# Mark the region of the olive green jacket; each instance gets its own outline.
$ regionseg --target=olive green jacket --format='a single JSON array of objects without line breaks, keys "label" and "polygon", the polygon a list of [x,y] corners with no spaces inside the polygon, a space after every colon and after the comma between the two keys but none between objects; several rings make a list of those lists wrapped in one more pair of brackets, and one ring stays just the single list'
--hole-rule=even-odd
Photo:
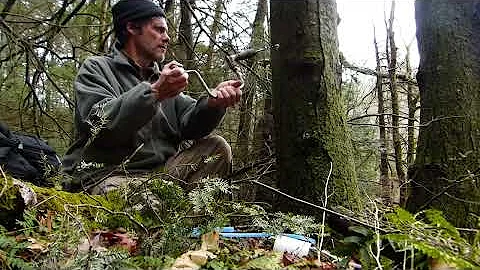
[{"label": "olive green jacket", "polygon": [[63,161],[64,171],[71,173],[81,161],[100,163],[108,165],[120,164],[129,158],[127,168],[137,170],[149,170],[164,165],[168,158],[175,154],[182,140],[198,139],[209,134],[219,123],[225,113],[225,109],[209,108],[207,104],[207,97],[196,100],[184,94],[159,102],[154,97],[150,83],[158,79],[159,69],[142,70],[124,55],[118,48],[114,48],[112,54],[105,56],[96,56],[86,59],[79,71],[74,83],[76,99],[75,124],[76,130],[76,140],[67,152]]}]

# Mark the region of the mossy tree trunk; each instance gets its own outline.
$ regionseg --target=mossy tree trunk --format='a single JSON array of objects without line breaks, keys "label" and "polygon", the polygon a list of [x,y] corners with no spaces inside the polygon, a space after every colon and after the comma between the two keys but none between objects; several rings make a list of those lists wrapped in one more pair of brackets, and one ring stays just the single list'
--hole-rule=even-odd
[{"label": "mossy tree trunk", "polygon": [[[353,210],[360,206],[359,192],[354,167],[351,141],[346,125],[345,107],[342,101],[340,86],[341,74],[336,27],[338,19],[335,0],[304,0],[300,1],[282,0],[271,0],[271,34],[272,44],[280,44],[279,49],[272,52],[272,85],[276,136],[275,140],[278,169],[278,183],[280,190],[321,205],[324,195],[324,189],[330,168],[330,162],[334,163],[329,185],[329,205],[342,205]],[[285,210],[291,210],[292,205],[282,204]]]},{"label": "mossy tree trunk", "polygon": [[478,174],[480,170],[480,28],[480,0],[466,1],[424,0],[416,2],[417,37],[420,56],[420,64],[417,76],[420,91],[421,115],[421,122],[415,166],[410,170],[410,175],[413,180],[411,196],[408,201],[408,208],[414,211],[426,208],[436,208],[442,210],[456,226],[473,226],[477,224],[480,213],[480,181]]}]

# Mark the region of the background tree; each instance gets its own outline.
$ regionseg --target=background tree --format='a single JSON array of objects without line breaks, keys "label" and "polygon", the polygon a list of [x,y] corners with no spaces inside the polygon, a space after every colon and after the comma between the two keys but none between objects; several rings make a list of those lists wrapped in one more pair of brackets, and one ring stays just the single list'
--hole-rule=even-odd
[{"label": "background tree", "polygon": [[[259,70],[258,58],[263,55],[260,55],[248,60],[247,65],[254,72],[250,72],[246,77],[246,86],[243,90],[243,95],[240,106],[240,111],[237,142],[238,146],[236,150],[238,155],[243,162],[249,160],[250,145],[253,140],[252,133],[253,135],[254,109],[253,111],[254,100],[256,96],[258,86],[256,86],[262,82],[257,83],[258,79],[253,73]],[[265,39],[265,22],[267,11],[267,0],[258,0],[257,9],[253,25],[252,33],[249,47],[255,49],[261,49],[266,46]]]},{"label": "background tree", "polygon": [[442,210],[451,221],[458,226],[476,225],[480,214],[480,190],[478,174],[480,170],[480,4],[478,0],[466,1],[424,0],[415,2],[417,27],[417,37],[420,56],[420,62],[417,78],[420,90],[421,122],[415,166],[411,167],[412,191],[408,201],[409,209],[415,211],[432,207]]},{"label": "background tree", "polygon": [[358,209],[360,204],[359,192],[357,184],[352,156],[352,144],[346,127],[345,110],[340,92],[340,68],[336,28],[338,20],[335,1],[306,0],[301,1],[277,0],[271,2],[271,37],[273,45],[279,43],[279,50],[272,52],[272,83],[276,132],[275,143],[276,141],[278,172],[278,184],[281,190],[317,203],[321,202],[331,161],[334,165],[329,190],[333,197],[329,200],[334,204],[339,204],[352,209]]},{"label": "background tree", "polygon": [[181,17],[178,37],[179,47],[180,47],[179,52],[177,56],[185,62],[185,67],[191,69],[189,68],[194,68],[194,57],[193,59],[194,51],[194,46],[192,24],[192,17],[191,8],[194,4],[196,0],[186,0],[180,1]]},{"label": "background tree", "polygon": [[393,26],[395,17],[395,1],[392,0],[390,15],[387,28],[387,46],[386,44],[387,52],[388,71],[389,77],[389,87],[391,100],[392,116],[392,138],[394,154],[395,171],[397,177],[396,179],[392,178],[388,179],[386,187],[390,192],[391,202],[399,203],[399,197],[395,194],[399,194],[398,189],[398,182],[401,186],[405,181],[405,171],[404,169],[405,165],[403,161],[402,140],[400,132],[400,109],[399,86],[397,82],[397,50]]}]

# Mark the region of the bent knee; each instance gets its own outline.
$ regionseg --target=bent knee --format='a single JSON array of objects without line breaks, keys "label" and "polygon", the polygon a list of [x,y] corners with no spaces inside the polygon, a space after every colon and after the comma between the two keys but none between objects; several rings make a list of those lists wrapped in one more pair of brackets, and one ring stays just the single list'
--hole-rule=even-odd
[{"label": "bent knee", "polygon": [[226,140],[222,137],[218,135],[210,135],[204,138],[204,139],[207,144],[215,147],[216,151],[215,152],[222,155],[228,162],[231,162],[232,158],[232,152],[231,147]]}]

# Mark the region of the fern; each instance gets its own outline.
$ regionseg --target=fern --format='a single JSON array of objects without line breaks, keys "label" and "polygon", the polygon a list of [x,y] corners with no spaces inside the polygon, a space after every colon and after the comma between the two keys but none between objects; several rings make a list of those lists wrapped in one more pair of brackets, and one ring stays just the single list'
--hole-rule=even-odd
[{"label": "fern", "polygon": [[405,244],[410,246],[434,259],[440,259],[448,263],[456,265],[458,268],[467,269],[474,268],[480,264],[480,251],[479,247],[473,246],[466,240],[460,236],[458,230],[443,217],[440,211],[434,210],[428,210],[418,213],[415,217],[403,209],[398,208],[392,213],[386,215],[394,229],[400,232],[384,235],[383,238],[393,241],[399,244]]},{"label": "fern", "polygon": [[15,237],[7,236],[3,227],[0,226],[1,230],[0,231],[0,268],[5,269],[33,269],[32,265],[26,262],[19,257],[19,253],[24,250],[28,247],[28,243],[18,242],[16,241]]},{"label": "fern", "polygon": [[212,179],[206,178],[200,182],[200,186],[195,189],[188,194],[189,200],[193,205],[193,210],[197,213],[204,212],[208,214],[213,214],[216,209],[215,207],[218,203],[218,197],[221,195],[230,194],[233,186],[229,185],[227,181],[219,178]]},{"label": "fern", "polygon": [[17,220],[17,224],[23,229],[22,231],[25,236],[30,236],[34,231],[38,224],[37,217],[37,211],[34,207],[33,209],[29,209],[24,211],[23,216],[23,220]]},{"label": "fern", "polygon": [[105,251],[92,251],[85,255],[81,256],[77,256],[76,260],[74,261],[72,266],[65,268],[71,270],[77,270],[85,269],[96,270],[119,269],[125,269],[128,264],[129,253],[122,249],[113,249]]},{"label": "fern", "polygon": [[254,225],[261,228],[270,233],[275,234],[283,233],[287,231],[298,234],[308,235],[319,232],[321,228],[321,224],[317,223],[313,217],[300,215],[295,215],[290,213],[286,214],[281,212],[278,212],[269,217],[266,215],[258,217],[253,220]]},{"label": "fern", "polygon": [[172,258],[167,256],[163,257],[140,256],[139,256],[137,257],[130,258],[126,260],[125,259],[125,264],[134,269],[165,269],[169,267],[173,264],[175,260]]},{"label": "fern", "polygon": [[431,209],[429,210],[423,211],[425,215],[430,224],[434,225],[438,228],[440,228],[442,232],[444,232],[449,236],[456,238],[454,239],[459,239],[461,238],[460,234],[457,229],[444,218],[441,211]]}]

